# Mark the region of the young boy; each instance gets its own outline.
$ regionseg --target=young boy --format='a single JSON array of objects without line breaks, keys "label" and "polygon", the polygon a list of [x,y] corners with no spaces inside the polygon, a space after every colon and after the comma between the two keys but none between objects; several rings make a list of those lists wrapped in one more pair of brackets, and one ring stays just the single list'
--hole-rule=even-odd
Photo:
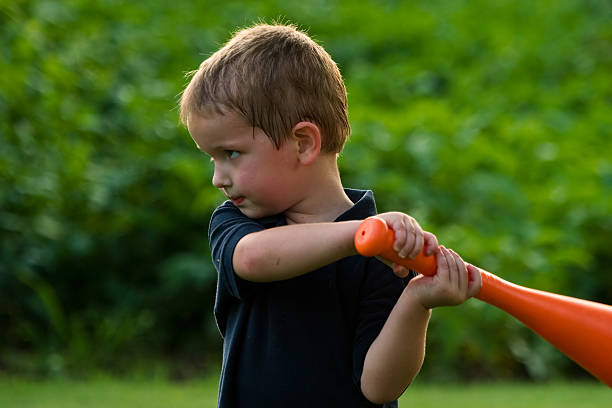
[{"label": "young boy", "polygon": [[349,134],[346,91],[337,66],[323,48],[292,26],[271,26],[262,24],[237,32],[226,45],[203,62],[194,74],[180,101],[181,116],[198,148],[208,154],[214,164],[213,184],[229,199],[212,214],[209,233],[213,261],[218,273],[217,295],[214,313],[224,342],[218,405],[222,407],[337,407],[398,406],[396,401],[420,370],[424,357],[426,330],[432,307],[460,304],[480,289],[480,273],[470,282],[466,265],[456,253],[439,246],[434,235],[424,232],[412,217],[398,212],[379,214],[395,232],[395,248],[402,257],[413,258],[424,248],[427,254],[436,256],[439,267],[435,277],[414,276],[401,266],[389,267],[376,259],[358,256],[352,241],[360,220],[377,213],[372,192],[342,188],[336,160]]}]

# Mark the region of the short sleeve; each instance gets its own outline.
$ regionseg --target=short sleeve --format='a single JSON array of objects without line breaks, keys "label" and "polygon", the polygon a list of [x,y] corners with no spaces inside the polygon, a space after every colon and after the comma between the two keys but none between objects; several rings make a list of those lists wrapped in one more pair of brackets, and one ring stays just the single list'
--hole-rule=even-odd
[{"label": "short sleeve", "polygon": [[251,233],[265,229],[260,223],[245,216],[236,207],[229,203],[225,203],[216,209],[211,218],[209,229],[209,240],[212,259],[219,276],[219,282],[230,295],[241,300],[251,292],[253,285],[252,283],[242,279],[235,274],[233,266],[233,253],[238,242],[245,236]]}]

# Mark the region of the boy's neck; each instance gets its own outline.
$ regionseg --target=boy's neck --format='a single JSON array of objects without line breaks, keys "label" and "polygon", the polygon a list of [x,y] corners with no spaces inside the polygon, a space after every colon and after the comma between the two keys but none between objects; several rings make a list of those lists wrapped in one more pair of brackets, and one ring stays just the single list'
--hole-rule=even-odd
[{"label": "boy's neck", "polygon": [[336,162],[335,155],[333,159],[325,160],[321,160],[315,165],[309,169],[308,174],[304,174],[299,181],[299,188],[304,190],[303,199],[284,212],[288,224],[323,222],[330,222],[352,207],[353,203],[346,194],[342,185]]}]

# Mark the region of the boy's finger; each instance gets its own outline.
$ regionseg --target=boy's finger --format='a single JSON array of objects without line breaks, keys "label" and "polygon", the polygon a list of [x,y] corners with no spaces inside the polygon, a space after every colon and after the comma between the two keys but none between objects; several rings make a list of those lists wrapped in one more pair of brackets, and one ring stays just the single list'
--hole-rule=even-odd
[{"label": "boy's finger", "polygon": [[411,271],[407,268],[401,265],[397,264],[393,264],[393,271],[395,275],[401,278],[404,278],[408,276],[410,272]]},{"label": "boy's finger", "polygon": [[471,297],[477,295],[480,290],[482,286],[482,277],[480,271],[480,269],[470,264],[467,264],[467,269],[469,274],[468,291],[468,295]]},{"label": "boy's finger", "polygon": [[436,255],[436,259],[438,267],[437,266],[436,276],[442,281],[448,281],[449,275],[449,268],[448,263],[446,257],[447,250],[444,246],[440,246],[440,250]]},{"label": "boy's finger", "polygon": [[460,256],[456,252],[451,250],[451,252],[454,258],[458,273],[458,285],[459,289],[462,294],[466,294],[468,287],[468,275],[466,267],[464,262]]},{"label": "boy's finger", "polygon": [[399,251],[399,255],[402,259],[408,257],[411,253],[414,246],[414,234],[413,227],[410,220],[402,220],[404,226],[405,232],[405,240],[401,246]]},{"label": "boy's finger", "polygon": [[425,255],[428,256],[434,255],[438,250],[438,243],[437,239],[434,234],[425,231],[424,234],[424,245],[426,250]]},{"label": "boy's finger", "polygon": [[458,284],[458,275],[457,266],[451,250],[445,247],[445,255],[448,265],[448,276],[449,282],[452,288],[456,287]]},{"label": "boy's finger", "polygon": [[402,219],[401,220],[390,227],[393,229],[395,235],[395,239],[393,248],[395,252],[397,252],[400,257],[403,257],[401,253],[402,248],[404,247],[407,239],[407,229]]},{"label": "boy's finger", "polygon": [[412,247],[408,249],[408,256],[412,259],[416,257],[421,251],[423,247],[424,243],[423,231],[418,224],[415,219],[410,219],[412,234],[413,232],[413,239],[414,239]]},{"label": "boy's finger", "polygon": [[425,235],[423,232],[423,230],[419,224],[416,220],[413,220],[415,229],[416,239],[414,250],[412,252],[413,258],[415,258],[420,254],[423,249],[423,246],[425,246]]}]

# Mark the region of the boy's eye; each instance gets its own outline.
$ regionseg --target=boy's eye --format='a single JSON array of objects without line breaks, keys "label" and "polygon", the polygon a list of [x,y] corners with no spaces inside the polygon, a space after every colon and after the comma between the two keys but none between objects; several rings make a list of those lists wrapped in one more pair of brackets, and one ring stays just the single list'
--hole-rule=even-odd
[{"label": "boy's eye", "polygon": [[232,150],[226,150],[226,154],[228,158],[233,159],[234,159],[238,157],[240,153],[238,151]]}]

